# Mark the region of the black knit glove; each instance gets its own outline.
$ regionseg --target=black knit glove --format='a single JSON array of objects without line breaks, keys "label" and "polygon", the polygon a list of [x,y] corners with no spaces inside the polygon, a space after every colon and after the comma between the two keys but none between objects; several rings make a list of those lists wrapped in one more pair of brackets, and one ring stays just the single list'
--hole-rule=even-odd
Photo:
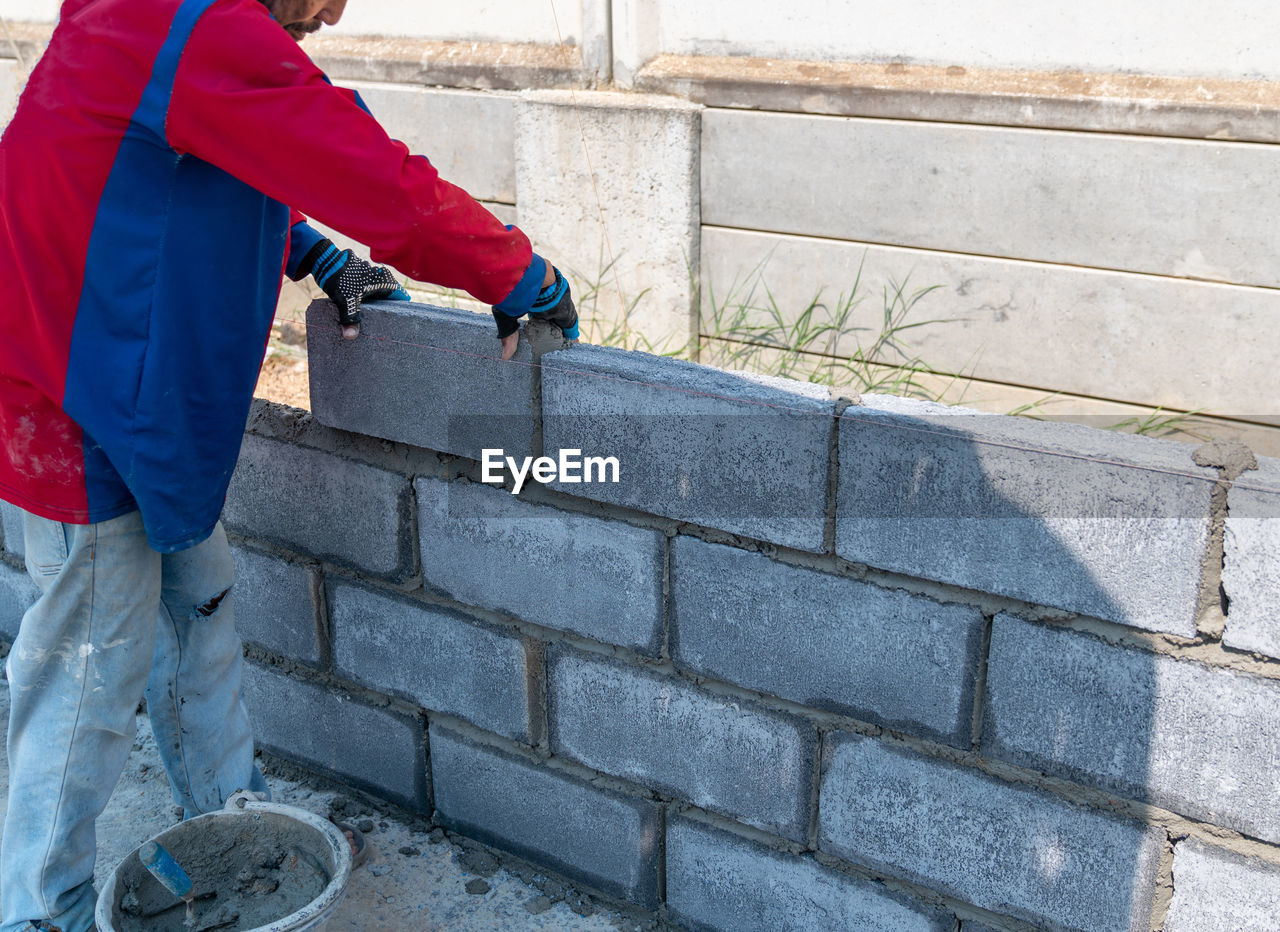
[{"label": "black knit glove", "polygon": [[[573,302],[569,285],[558,269],[553,268],[554,280],[552,284],[542,288],[528,312],[528,317],[546,320],[558,326],[563,332],[566,339],[573,341],[579,339],[578,315]],[[494,306],[493,311],[499,339],[503,339],[518,331],[518,317],[524,313],[513,315]]]},{"label": "black knit glove", "polygon": [[329,239],[323,239],[314,245],[298,266],[297,279],[310,273],[318,285],[338,308],[340,324],[344,327],[357,326],[361,319],[360,305],[363,301],[387,299],[408,301],[411,297],[400,285],[390,270],[384,266],[375,265],[357,256],[350,250],[339,250]]}]

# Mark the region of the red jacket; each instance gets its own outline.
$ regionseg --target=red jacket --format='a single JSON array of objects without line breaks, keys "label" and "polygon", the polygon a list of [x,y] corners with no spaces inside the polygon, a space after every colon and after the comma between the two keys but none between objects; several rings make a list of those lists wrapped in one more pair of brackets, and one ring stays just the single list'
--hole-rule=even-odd
[{"label": "red jacket", "polygon": [[336,89],[257,0],[64,0],[58,25],[0,144],[0,334],[0,497],[44,517],[74,523],[97,522],[140,508],[152,547],[165,553],[198,543],[210,533],[222,509],[278,295],[294,208],[370,246],[374,258],[412,277],[464,290],[488,304],[538,290],[543,269],[520,230],[509,230],[462,190],[442,180],[429,162],[390,138],[350,91]]}]

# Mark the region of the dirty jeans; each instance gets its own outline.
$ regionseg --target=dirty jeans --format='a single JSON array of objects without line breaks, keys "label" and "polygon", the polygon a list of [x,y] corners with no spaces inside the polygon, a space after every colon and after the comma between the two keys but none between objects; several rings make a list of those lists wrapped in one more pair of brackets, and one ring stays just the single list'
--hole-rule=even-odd
[{"label": "dirty jeans", "polygon": [[240,693],[242,656],[230,596],[234,568],[221,524],[209,540],[179,553],[162,555],[149,548],[138,511],[93,525],[64,524],[24,514],[26,567],[43,594],[25,615],[6,664],[11,703],[8,733],[9,795],[0,861],[0,932],[28,929],[30,920],[46,919],[66,932],[84,932],[92,927],[96,895],[92,884],[96,846],[95,821],[106,806],[135,741],[137,707],[145,689],[149,717],[175,800],[187,817],[219,808],[239,788],[267,791],[253,760],[252,733]]}]

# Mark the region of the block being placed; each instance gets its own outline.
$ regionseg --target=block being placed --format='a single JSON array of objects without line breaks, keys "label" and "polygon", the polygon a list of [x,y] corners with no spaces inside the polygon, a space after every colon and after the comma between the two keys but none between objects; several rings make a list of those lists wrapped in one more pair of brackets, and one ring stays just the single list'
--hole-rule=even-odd
[{"label": "block being placed", "polygon": [[502,362],[493,317],[468,311],[404,302],[383,301],[364,305],[359,339],[343,340],[332,303],[318,300],[307,309],[307,324],[311,406],[316,420],[328,426],[478,460],[483,448],[498,448],[518,457],[530,456],[534,428],[532,359],[528,341],[523,339],[513,360]]}]

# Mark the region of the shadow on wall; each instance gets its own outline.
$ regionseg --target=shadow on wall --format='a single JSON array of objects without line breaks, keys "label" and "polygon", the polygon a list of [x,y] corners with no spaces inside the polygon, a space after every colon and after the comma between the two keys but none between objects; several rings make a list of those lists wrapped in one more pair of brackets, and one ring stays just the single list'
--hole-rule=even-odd
[{"label": "shadow on wall", "polygon": [[[823,738],[818,850],[936,890],[998,914],[1054,928],[1147,930],[1150,924],[1166,837],[1163,828],[1098,806],[1095,789],[1193,815],[1197,790],[1152,780],[1152,766],[1177,767],[1158,743],[1157,702],[1190,665],[1116,642],[1134,629],[1194,638],[1216,470],[1196,468],[1185,445],[1065,425],[987,415],[890,397],[868,396],[839,415],[835,553],[853,563],[949,587],[927,592],[943,602],[986,604],[992,617],[987,649],[972,654],[968,695],[981,694],[952,741],[942,713],[888,722],[872,698],[847,699],[853,688],[833,676],[823,690],[797,693],[818,679],[800,660],[783,661],[781,648],[755,645],[748,664],[764,671],[731,678],[690,656],[690,630],[699,626],[744,648],[748,640],[715,613],[715,598],[681,599],[681,580],[697,549],[678,540],[673,559],[673,659],[678,667],[894,728],[903,739],[835,732]],[[833,405],[816,387],[727,373],[594,348],[542,357],[546,452],[575,447],[618,454],[625,483],[582,495],[815,554],[826,549],[820,521]],[[781,638],[807,638],[809,668],[833,664],[815,632],[828,621],[829,601],[790,599],[799,607]],[[940,651],[917,669],[887,661],[891,673],[922,683],[956,676],[954,656]],[[849,638],[875,639],[852,614],[840,618]],[[926,742],[939,736],[972,755],[955,756]],[[794,684],[766,671],[790,661]],[[668,893],[676,913],[679,892],[669,864]],[[843,588],[850,602],[864,597],[849,578]],[[757,599],[784,601],[781,593],[758,591]],[[737,582],[746,589],[753,578],[743,569]]]},{"label": "shadow on wall", "polygon": [[[1088,806],[1087,793],[1070,786],[1047,791],[1041,773],[1208,819],[1216,813],[1194,801],[1194,788],[1178,784],[1167,723],[1157,721],[1157,704],[1170,689],[1201,690],[1181,663],[1113,642],[1131,628],[1194,637],[1215,471],[1195,467],[1185,447],[1069,426],[981,415],[896,399],[869,397],[841,417],[837,552],[849,561],[1032,603],[1025,611],[999,613],[992,622],[983,689],[975,718],[972,743],[982,770],[933,759],[910,748],[851,735],[827,747],[822,780],[820,847],[960,898],[986,909],[1057,929],[1149,929],[1166,833],[1159,827]],[[1076,613],[1106,622],[1072,621]]]}]

